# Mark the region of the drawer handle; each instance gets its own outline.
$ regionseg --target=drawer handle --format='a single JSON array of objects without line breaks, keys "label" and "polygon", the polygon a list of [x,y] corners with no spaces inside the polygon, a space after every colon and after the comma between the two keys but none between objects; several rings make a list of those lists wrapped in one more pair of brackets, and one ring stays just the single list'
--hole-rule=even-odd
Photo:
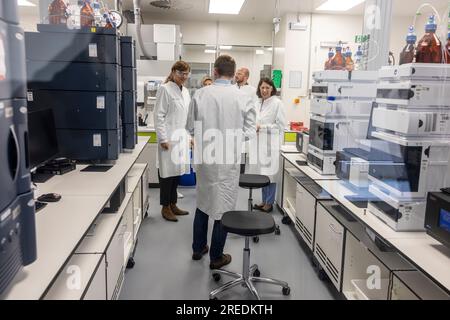
[{"label": "drawer handle", "polygon": [[329,227],[333,232],[339,235],[340,235],[344,234],[342,232],[338,232],[335,228],[334,224],[330,224]]}]

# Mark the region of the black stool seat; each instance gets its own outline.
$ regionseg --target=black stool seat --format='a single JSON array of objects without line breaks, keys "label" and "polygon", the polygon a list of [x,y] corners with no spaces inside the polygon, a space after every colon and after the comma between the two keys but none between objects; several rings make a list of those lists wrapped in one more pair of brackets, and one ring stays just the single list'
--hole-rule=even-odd
[{"label": "black stool seat", "polygon": [[233,212],[228,212],[224,214],[221,221],[223,226],[224,230],[230,233],[242,236],[249,237],[274,233],[276,228],[274,219],[271,215],[267,214],[256,214],[246,211],[237,211]]},{"label": "black stool seat", "polygon": [[244,174],[240,176],[239,186],[242,188],[249,189],[258,189],[263,188],[269,186],[271,182],[270,181],[269,177],[261,175]]}]

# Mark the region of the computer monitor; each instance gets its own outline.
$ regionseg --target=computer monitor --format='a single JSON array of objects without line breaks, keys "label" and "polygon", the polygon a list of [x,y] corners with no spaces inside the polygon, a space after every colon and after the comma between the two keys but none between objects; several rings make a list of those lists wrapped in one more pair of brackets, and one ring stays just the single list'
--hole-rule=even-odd
[{"label": "computer monitor", "polygon": [[30,167],[32,171],[49,161],[53,159],[57,156],[59,151],[58,146],[53,109],[42,109],[34,111],[28,113],[28,146]]}]

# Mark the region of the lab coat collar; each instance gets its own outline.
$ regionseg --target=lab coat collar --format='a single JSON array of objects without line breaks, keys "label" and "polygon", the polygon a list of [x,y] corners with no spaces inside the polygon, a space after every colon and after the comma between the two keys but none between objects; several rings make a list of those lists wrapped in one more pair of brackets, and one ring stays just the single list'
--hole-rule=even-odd
[{"label": "lab coat collar", "polygon": [[214,83],[214,84],[221,85],[231,85],[231,80],[221,79],[216,79]]},{"label": "lab coat collar", "polygon": [[168,83],[176,93],[180,95],[182,98],[183,96],[183,94],[185,90],[185,88],[183,85],[180,90],[180,88],[175,82],[171,81],[168,82]]}]

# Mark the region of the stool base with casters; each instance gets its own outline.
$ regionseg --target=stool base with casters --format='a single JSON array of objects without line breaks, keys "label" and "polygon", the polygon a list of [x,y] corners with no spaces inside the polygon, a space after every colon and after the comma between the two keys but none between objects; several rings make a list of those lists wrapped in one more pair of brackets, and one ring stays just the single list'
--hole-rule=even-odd
[{"label": "stool base with casters", "polygon": [[250,267],[250,238],[255,236],[274,233],[275,229],[275,223],[273,219],[270,215],[256,215],[251,212],[231,212],[224,214],[222,220],[222,225],[227,232],[243,236],[245,236],[245,246],[243,252],[243,268],[242,273],[235,273],[224,270],[213,270],[213,278],[216,282],[220,281],[222,275],[228,276],[235,279],[230,282],[215,290],[210,293],[210,300],[217,299],[217,295],[237,286],[242,285],[248,289],[257,300],[261,299],[253,283],[264,283],[278,286],[282,288],[282,294],[286,296],[290,294],[290,288],[287,282],[268,278],[260,278],[261,273],[257,264]]},{"label": "stool base with casters", "polygon": [[[240,177],[239,186],[244,189],[249,189],[248,210],[253,213],[253,189],[261,189],[270,185],[270,179],[266,176],[260,175],[242,174]],[[275,235],[281,235],[280,227],[277,224],[275,227]],[[252,238],[254,242],[257,243],[259,242],[259,237],[256,236]]]}]

